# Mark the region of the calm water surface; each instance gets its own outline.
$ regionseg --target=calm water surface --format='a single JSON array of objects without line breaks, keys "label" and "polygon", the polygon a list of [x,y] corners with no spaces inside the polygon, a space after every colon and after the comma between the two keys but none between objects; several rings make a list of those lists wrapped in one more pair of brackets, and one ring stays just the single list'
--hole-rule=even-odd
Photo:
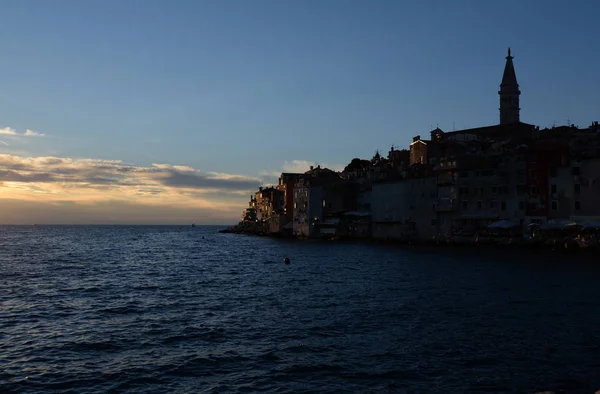
[{"label": "calm water surface", "polygon": [[[499,251],[411,248],[326,242],[299,242],[220,234],[215,227],[85,226],[0,226],[0,392],[168,392],[471,393],[532,393],[543,388],[566,393],[593,393],[600,388],[600,259]],[[282,263],[284,256],[293,260],[289,266]]]}]

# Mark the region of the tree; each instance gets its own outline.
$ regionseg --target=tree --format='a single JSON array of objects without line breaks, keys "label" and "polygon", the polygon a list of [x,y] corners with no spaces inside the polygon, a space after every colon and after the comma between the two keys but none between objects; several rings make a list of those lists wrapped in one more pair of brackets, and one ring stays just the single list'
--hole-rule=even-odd
[{"label": "tree", "polygon": [[343,172],[345,173],[358,171],[367,169],[370,165],[370,161],[368,160],[364,160],[359,158],[355,158],[351,160],[351,162],[344,168]]}]

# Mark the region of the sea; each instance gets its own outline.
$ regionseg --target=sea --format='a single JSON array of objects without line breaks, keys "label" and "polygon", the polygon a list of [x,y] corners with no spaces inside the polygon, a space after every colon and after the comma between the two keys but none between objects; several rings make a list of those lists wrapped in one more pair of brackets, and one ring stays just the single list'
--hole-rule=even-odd
[{"label": "sea", "polygon": [[399,246],[359,242],[303,241],[218,233],[220,226],[0,226],[0,393],[500,393],[534,393],[549,389],[557,393],[595,393],[600,387],[600,260],[597,256],[491,248]]}]

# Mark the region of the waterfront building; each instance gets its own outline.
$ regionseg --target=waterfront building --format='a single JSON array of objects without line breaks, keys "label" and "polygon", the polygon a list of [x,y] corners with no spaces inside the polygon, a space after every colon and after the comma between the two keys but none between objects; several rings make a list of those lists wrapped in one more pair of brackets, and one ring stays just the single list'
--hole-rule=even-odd
[{"label": "waterfront building", "polygon": [[300,236],[318,236],[326,233],[334,233],[340,218],[344,212],[356,210],[358,197],[359,186],[356,182],[345,179],[340,173],[318,166],[313,167],[300,178],[294,187],[294,202],[293,233]]},{"label": "waterfront building", "polygon": [[282,173],[279,178],[278,189],[283,191],[284,195],[283,210],[285,217],[286,222],[291,222],[293,219],[294,188],[296,182],[301,178],[302,174],[300,173]]},{"label": "waterfront building", "polygon": [[436,178],[431,170],[425,165],[416,165],[410,168],[414,171],[410,177],[400,180],[375,182],[372,187],[372,237],[383,239],[413,239],[417,238],[430,239],[438,233],[438,224],[436,208],[437,197],[436,184]]},{"label": "waterfront building", "polygon": [[295,235],[312,236],[332,234],[343,228],[344,233],[362,237],[369,228],[374,238],[408,239],[413,238],[427,239],[456,232],[484,234],[490,224],[499,221],[520,227],[526,231],[532,223],[545,224],[550,220],[570,220],[581,222],[600,221],[600,178],[594,175],[600,173],[600,124],[596,122],[584,130],[570,125],[541,130],[536,126],[521,121],[520,90],[511,53],[509,49],[499,90],[499,124],[459,130],[445,131],[437,127],[429,133],[429,139],[422,139],[420,135],[415,136],[407,149],[391,149],[385,158],[377,151],[370,160],[354,158],[341,173],[317,167],[303,174],[283,174],[276,189],[281,195],[276,197],[271,189],[259,190],[244,216],[252,218],[255,211],[258,219],[271,218],[270,231],[281,232],[286,221]]}]

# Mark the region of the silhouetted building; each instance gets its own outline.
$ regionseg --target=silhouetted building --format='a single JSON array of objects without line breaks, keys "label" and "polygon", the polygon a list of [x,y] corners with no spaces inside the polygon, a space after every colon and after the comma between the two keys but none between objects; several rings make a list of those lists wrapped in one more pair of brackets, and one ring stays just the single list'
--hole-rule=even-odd
[{"label": "silhouetted building", "polygon": [[499,93],[500,97],[500,124],[514,124],[520,122],[520,115],[519,100],[520,92],[512,59],[510,48],[509,48],[502,80]]}]

